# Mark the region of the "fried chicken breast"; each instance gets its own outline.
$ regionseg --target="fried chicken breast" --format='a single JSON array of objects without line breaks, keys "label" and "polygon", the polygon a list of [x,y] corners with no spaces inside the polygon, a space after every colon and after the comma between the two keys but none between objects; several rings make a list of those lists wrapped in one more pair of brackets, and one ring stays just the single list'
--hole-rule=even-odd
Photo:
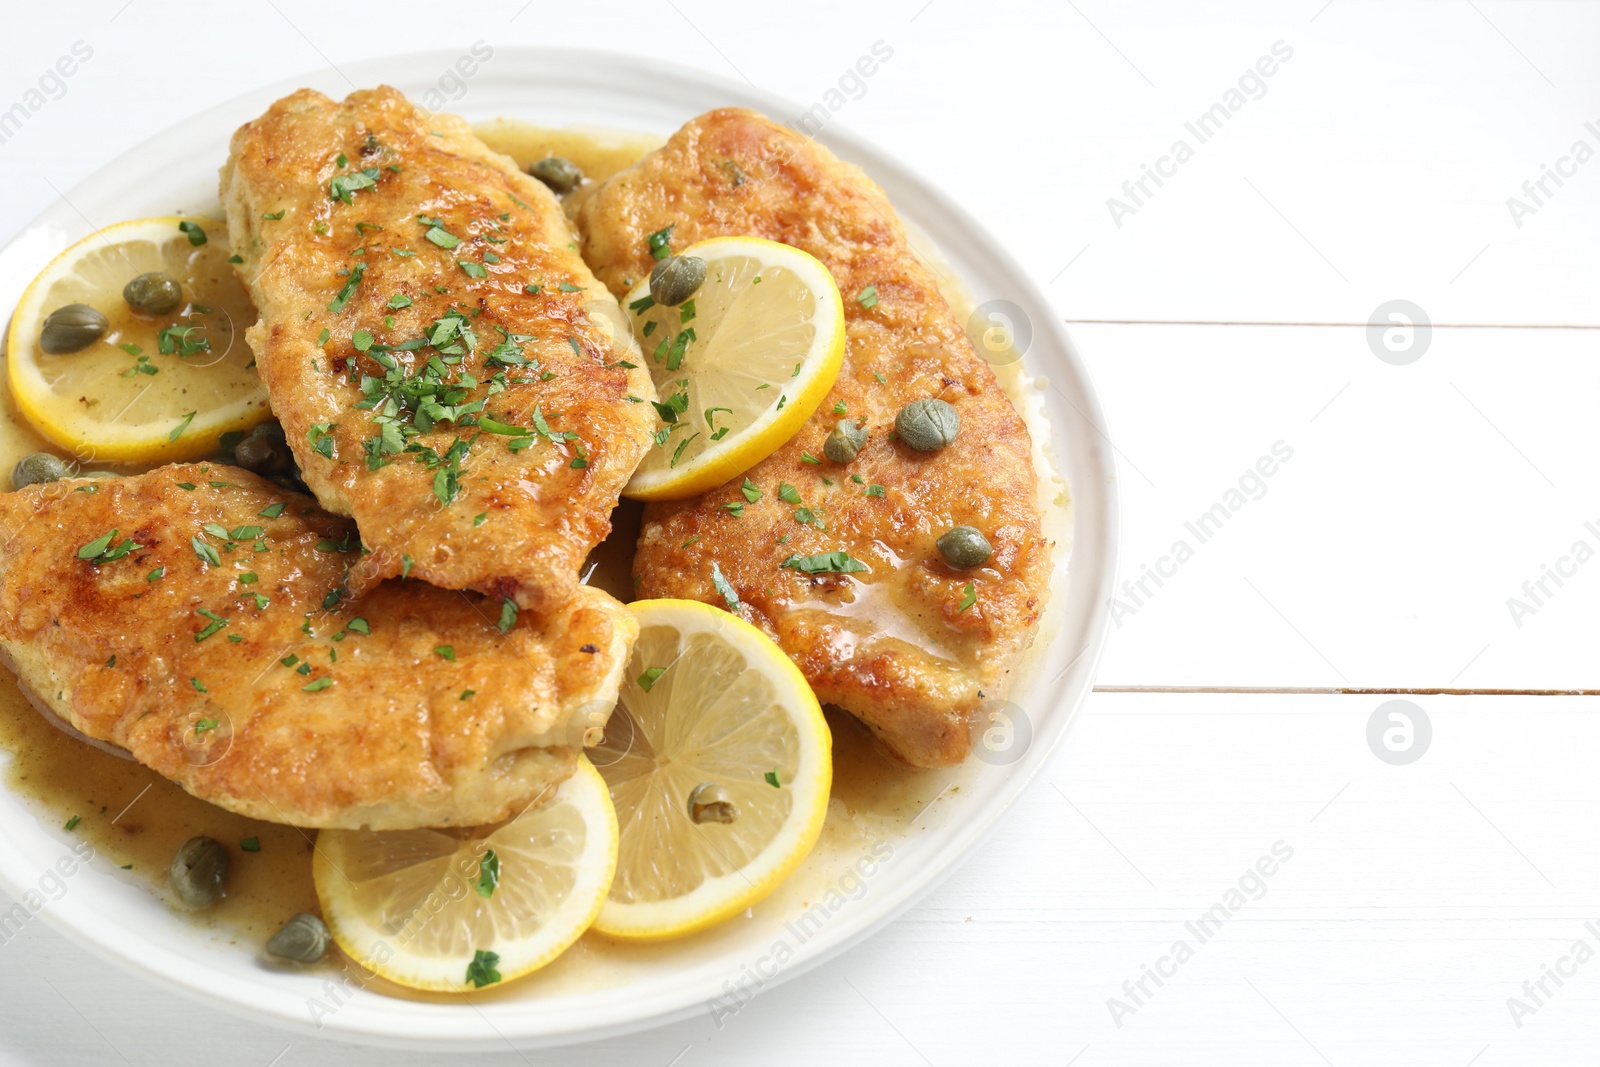
[{"label": "fried chicken breast", "polygon": [[482,824],[506,818],[572,773],[585,729],[605,722],[637,629],[630,613],[605,593],[581,587],[561,613],[517,613],[500,602],[411,581],[384,581],[357,601],[341,592],[361,550],[352,524],[246,471],[221,465],[180,465],[129,478],[65,480],[0,495],[0,653],[32,698],[90,737],[111,742],[202,799],[252,817],[302,826],[387,829]]},{"label": "fried chicken breast", "polygon": [[220,181],[230,237],[261,319],[247,334],[268,392],[308,485],[327,510],[353,517],[371,554],[358,566],[357,584],[406,573],[448,589],[474,589],[531,608],[552,608],[573,592],[583,558],[610,531],[609,514],[650,440],[654,391],[618,307],[581,260],[560,203],[546,187],[482,144],[459,118],[421,112],[388,87],[354,93],[340,103],[308,89],[293,93],[236,132]]},{"label": "fried chicken breast", "polygon": [[[827,265],[843,294],[848,334],[846,360],[832,393],[801,432],[746,475],[763,496],[751,502],[737,479],[694,500],[647,506],[634,565],[639,595],[726,602],[713,577],[716,565],[747,615],[793,657],[821,700],[839,705],[862,719],[901,759],[925,767],[954,765],[970,751],[969,727],[984,700],[1002,697],[1046,601],[1052,545],[1041,533],[1040,508],[1028,430],[940,294],[931,271],[916,258],[885,195],[864,174],[798,134],[747,110],[726,108],[694,119],[632,169],[616,175],[588,196],[577,215],[586,261],[619,296],[653,267],[647,235],[670,226],[673,249],[719,235],[753,235],[797,246]],[[917,452],[893,437],[894,417],[909,401],[937,397],[953,405],[961,421],[957,439],[939,452]],[[954,525],[976,526],[994,547],[992,558],[974,570],[955,570],[941,559],[934,541]],[[840,411],[865,422],[870,441],[849,465],[817,462]],[[855,573],[807,573],[795,560],[843,551],[869,569]],[[777,493],[790,484],[819,521],[804,521]]]}]

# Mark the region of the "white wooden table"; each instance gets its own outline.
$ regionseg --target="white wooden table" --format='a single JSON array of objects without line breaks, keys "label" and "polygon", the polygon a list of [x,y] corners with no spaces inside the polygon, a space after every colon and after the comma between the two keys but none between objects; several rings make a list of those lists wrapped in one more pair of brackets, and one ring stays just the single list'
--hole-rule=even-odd
[{"label": "white wooden table", "polygon": [[[708,1018],[571,1052],[474,1056],[474,1063],[719,1064],[1472,1064],[1577,1063],[1600,1035],[1600,851],[1591,842],[1600,810],[1600,696],[1553,692],[1595,687],[1600,615],[1600,434],[1600,145],[1600,4],[1506,0],[959,3],[947,0],[766,6],[707,0],[615,4],[335,5],[288,0],[233,6],[110,0],[12,11],[0,66],[0,110],[19,100],[80,39],[93,56],[0,144],[0,233],[9,234],[101,162],[191,112],[295,71],[447,43],[566,44],[652,54],[739,76],[809,105],[879,40],[894,53],[833,118],[881,141],[966,204],[1045,282],[1096,377],[1122,464],[1124,578],[1166,573],[1128,596],[1092,699],[1059,755],[978,855],[901,921],[852,953],[760,998],[719,1031]],[[222,1017],[110,969],[37,922],[0,951],[0,1064],[424,1064],[438,1060],[311,1041]],[[1369,719],[1402,689],[1431,725],[1398,754],[1368,746]],[[1397,299],[1422,308],[1432,325],[1368,342],[1374,311]],[[1267,478],[1250,474],[1275,449],[1293,451]],[[1223,504],[1204,543],[1187,525]]]}]

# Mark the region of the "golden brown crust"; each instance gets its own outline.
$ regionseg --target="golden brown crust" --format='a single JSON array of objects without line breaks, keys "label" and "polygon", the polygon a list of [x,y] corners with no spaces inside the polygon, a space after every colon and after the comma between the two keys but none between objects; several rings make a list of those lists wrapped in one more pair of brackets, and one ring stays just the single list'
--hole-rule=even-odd
[{"label": "golden brown crust", "polygon": [[[652,266],[645,236],[671,224],[673,248],[720,235],[754,235],[800,247],[826,264],[843,293],[848,333],[847,359],[831,394],[797,436],[747,474],[764,496],[748,504],[737,480],[692,501],[649,505],[635,560],[639,596],[674,596],[723,603],[711,580],[714,561],[730,581],[750,619],[775,638],[799,665],[821,700],[838,704],[864,720],[900,757],[920,766],[955,765],[970,751],[969,724],[983,698],[999,698],[1044,606],[1052,545],[1042,534],[1029,431],[956,321],[929,271],[914,255],[886,198],[870,179],[813,143],[750,111],[726,108],[694,119],[639,165],[610,179],[587,199],[577,215],[586,259],[614,293],[623,293]],[[935,396],[954,404],[962,424],[955,444],[937,453],[919,453],[891,438],[894,416],[907,402]],[[957,523],[979,527],[996,549],[991,561],[971,572],[954,571],[939,558],[933,542]],[[812,463],[837,418],[836,403],[852,419],[864,418],[871,438],[854,463]],[[870,573],[806,575],[780,566],[787,558],[840,550],[869,565]],[[786,482],[823,523],[802,523],[777,494]],[[856,297],[871,285],[877,306],[865,309]],[[977,602],[960,607],[969,580]]]},{"label": "golden brown crust", "polygon": [[[412,575],[446,588],[471,588],[531,607],[558,604],[573,590],[583,558],[609,531],[609,513],[650,441],[652,387],[645,371],[622,366],[636,350],[614,300],[595,281],[577,254],[560,204],[546,188],[482,144],[458,117],[419,113],[394,89],[355,92],[342,104],[307,89],[285,98],[236,133],[221,182],[230,235],[262,321],[247,334],[272,402],[311,489],[326,508],[354,518],[371,553],[361,566],[365,579],[398,576],[411,556]],[[470,372],[478,386],[445,403],[485,402],[484,414],[533,434],[536,410],[553,434],[575,433],[575,441],[534,434],[528,448],[511,451],[512,437],[480,432],[470,412],[407,440],[432,452],[384,452],[369,464],[369,449],[379,447],[378,411],[355,408],[364,396],[357,374],[382,377],[381,347],[427,338],[454,307],[476,338],[472,353],[454,363],[454,336],[417,350],[387,354],[409,376],[433,357],[447,360],[450,381]],[[436,495],[437,462],[457,438],[476,439],[460,466],[459,489],[447,506]],[[496,366],[485,359],[503,333],[520,336],[525,366]],[[330,196],[330,182],[366,172],[374,184],[349,190],[347,203]],[[440,248],[419,216],[433,220],[460,245]],[[341,311],[328,310],[358,269],[361,274]],[[363,355],[353,342],[358,330],[369,332],[376,346]],[[499,371],[510,384],[500,392],[488,384]]]},{"label": "golden brown crust", "polygon": [[[201,798],[249,816],[304,826],[395,828],[488,823],[510,815],[571,773],[589,712],[609,713],[636,628],[629,612],[603,593],[582,587],[562,612],[524,613],[502,634],[499,603],[413,581],[386,581],[357,601],[345,595],[329,611],[322,608],[360,554],[351,524],[238,468],[182,464],[132,478],[62,481],[0,495],[0,649],[33,695],[84,733],[116,744]],[[79,549],[116,528],[110,551],[130,537],[139,547],[114,560],[80,559]]]}]

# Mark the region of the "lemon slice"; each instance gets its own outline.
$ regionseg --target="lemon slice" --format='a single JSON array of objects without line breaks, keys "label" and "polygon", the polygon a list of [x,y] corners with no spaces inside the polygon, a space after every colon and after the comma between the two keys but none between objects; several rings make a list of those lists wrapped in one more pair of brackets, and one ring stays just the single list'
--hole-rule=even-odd
[{"label": "lemon slice", "polygon": [[436,991],[462,991],[521,977],[551,962],[589,928],[607,894],[617,858],[617,822],[603,781],[586,759],[580,759],[577,772],[540,804],[498,826],[471,831],[320,831],[312,872],[325,921],[341,950],[364,967],[403,986]]},{"label": "lemon slice", "polygon": [[629,292],[625,304],[659,396],[663,421],[652,446],[625,490],[627,496],[649,500],[680,499],[697,495],[744,473],[788,441],[815,411],[836,381],[845,350],[845,330],[841,295],[825,265],[793,246],[751,237],[723,237],[700,242],[680,252],[706,261],[707,277],[689,302],[673,307],[655,304],[646,280]]},{"label": "lemon slice", "polygon": [[591,756],[609,786],[621,829],[618,865],[609,896],[594,925],[597,931],[620,938],[658,940],[695,932],[737,914],[768,895],[808,854],[822,829],[831,783],[831,736],[816,698],[791,660],[757,628],[717,608],[693,601],[658,599],[630,604],[641,626],[618,705]]},{"label": "lemon slice", "polygon": [[[170,217],[127,221],[100,230],[60,253],[29,285],[16,308],[7,337],[10,388],[21,412],[44,436],[86,464],[96,461],[159,463],[195,459],[216,452],[221,433],[245,430],[269,417],[270,410],[243,333],[258,317],[230,262],[226,225],[213,220]],[[107,318],[110,327],[100,339],[73,353],[49,354],[38,344],[45,319],[55,310],[74,303],[89,305]],[[182,285],[182,301],[172,312],[161,315],[138,314],[127,305],[121,291],[135,276],[152,271],[166,272]]]}]

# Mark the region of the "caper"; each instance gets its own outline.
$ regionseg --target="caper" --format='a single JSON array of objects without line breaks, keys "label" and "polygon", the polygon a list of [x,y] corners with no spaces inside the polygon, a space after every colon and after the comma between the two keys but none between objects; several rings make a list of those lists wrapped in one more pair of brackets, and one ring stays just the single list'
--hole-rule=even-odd
[{"label": "caper", "polygon": [[970,525],[956,525],[936,540],[936,545],[945,562],[954,568],[966,570],[980,566],[989,560],[994,552],[991,544],[980,531]]},{"label": "caper", "polygon": [[937,398],[915,400],[904,407],[896,418],[895,427],[897,436],[911,448],[921,451],[936,451],[950,444],[955,438],[959,430],[960,423],[958,414],[950,404]]},{"label": "caper", "polygon": [[52,312],[45,320],[41,330],[40,347],[46,354],[64,354],[79,351],[101,338],[109,327],[107,317],[88,305],[75,303],[66,305]]},{"label": "caper", "polygon": [[139,313],[150,315],[165,315],[176,309],[182,301],[182,288],[178,281],[164,272],[153,271],[140,274],[130,281],[123,289],[123,298],[130,308]]},{"label": "caper", "polygon": [[720,784],[702,781],[690,794],[688,800],[688,808],[692,821],[698,824],[708,822],[731,823],[735,821],[738,813],[728,790]]},{"label": "caper", "polygon": [[280,426],[275,423],[267,423],[258,427],[239,441],[234,447],[234,462],[239,466],[263,476],[285,474],[294,468],[294,458]]},{"label": "caper", "polygon": [[580,185],[584,179],[583,172],[568,159],[557,156],[550,156],[533,163],[527,172],[537,178],[557,194],[565,194]]},{"label": "caper", "polygon": [[677,306],[689,300],[705,281],[707,268],[704,260],[696,256],[674,255],[660,262],[652,269],[649,280],[650,295],[658,305]]},{"label": "caper", "polygon": [[824,442],[823,449],[826,458],[835,463],[846,464],[854,460],[865,445],[868,435],[853,420],[845,419],[837,422],[833,430]]},{"label": "caper", "polygon": [[172,861],[169,874],[172,886],[179,899],[186,905],[193,908],[203,908],[215,903],[222,896],[230,861],[226,847],[212,837],[198,836],[189,839],[179,848]]},{"label": "caper", "polygon": [[29,485],[50,482],[64,478],[70,474],[66,462],[51,453],[37,452],[25,456],[14,466],[11,476],[13,489],[20,489]]},{"label": "caper", "polygon": [[305,964],[316,963],[326,954],[330,937],[327,927],[318,917],[307,913],[299,913],[292,917],[266,944],[266,951],[273,956]]}]

